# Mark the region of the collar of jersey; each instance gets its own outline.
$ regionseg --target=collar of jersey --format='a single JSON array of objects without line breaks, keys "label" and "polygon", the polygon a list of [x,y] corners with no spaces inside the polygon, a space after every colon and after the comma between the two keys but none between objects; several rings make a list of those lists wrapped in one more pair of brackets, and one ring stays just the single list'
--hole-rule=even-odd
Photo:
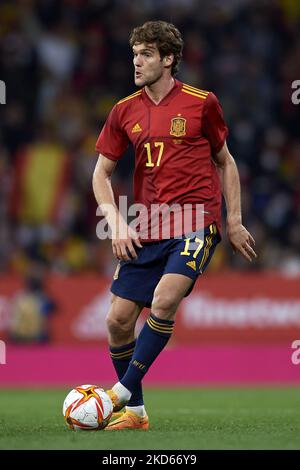
[{"label": "collar of jersey", "polygon": [[182,87],[182,83],[179,81],[175,79],[175,82],[172,88],[164,98],[157,104],[154,103],[148,95],[145,90],[145,88],[142,89],[142,93],[141,95],[143,100],[147,106],[159,107],[160,106],[167,106],[174,97],[175,96],[179,93]]}]

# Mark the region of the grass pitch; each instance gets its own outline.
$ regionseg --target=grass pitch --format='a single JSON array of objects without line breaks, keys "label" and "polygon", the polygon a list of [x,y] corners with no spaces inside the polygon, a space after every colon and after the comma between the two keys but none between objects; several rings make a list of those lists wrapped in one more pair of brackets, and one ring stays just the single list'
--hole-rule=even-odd
[{"label": "grass pitch", "polygon": [[75,432],[65,428],[62,412],[63,401],[69,390],[0,390],[0,449],[74,449],[129,450],[142,449],[146,450],[205,449],[300,449],[300,390],[296,388],[268,389],[176,389],[148,389],[145,393],[145,399],[150,419],[151,428],[148,432],[135,431],[107,432],[103,431]]}]

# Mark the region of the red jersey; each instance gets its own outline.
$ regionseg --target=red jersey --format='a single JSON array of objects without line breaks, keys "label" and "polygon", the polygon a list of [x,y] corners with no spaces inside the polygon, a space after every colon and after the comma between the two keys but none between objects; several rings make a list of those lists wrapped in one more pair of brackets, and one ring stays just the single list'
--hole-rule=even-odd
[{"label": "red jersey", "polygon": [[[212,156],[223,148],[228,131],[224,121],[221,107],[215,95],[211,92],[200,90],[176,80],[174,86],[158,105],[149,98],[144,88],[119,101],[112,109],[96,143],[96,150],[107,158],[116,161],[121,158],[130,141],[135,149],[134,197],[135,203],[142,203],[150,210],[152,204],[166,204],[170,206],[177,203],[181,206],[204,204],[204,226],[216,222],[220,232],[221,220],[221,207],[222,199],[220,182]],[[202,228],[193,225],[193,230]],[[180,235],[174,232],[174,236]]]}]

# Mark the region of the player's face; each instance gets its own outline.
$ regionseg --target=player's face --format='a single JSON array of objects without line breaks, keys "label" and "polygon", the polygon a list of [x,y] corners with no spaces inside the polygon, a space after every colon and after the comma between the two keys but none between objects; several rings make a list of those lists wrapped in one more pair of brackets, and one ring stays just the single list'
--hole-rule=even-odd
[{"label": "player's face", "polygon": [[164,71],[165,65],[163,59],[161,59],[159,52],[155,44],[145,44],[137,44],[133,46],[133,51],[134,59],[133,57],[134,69],[134,78],[136,86],[142,87],[146,85],[149,86],[158,81],[162,76]]}]

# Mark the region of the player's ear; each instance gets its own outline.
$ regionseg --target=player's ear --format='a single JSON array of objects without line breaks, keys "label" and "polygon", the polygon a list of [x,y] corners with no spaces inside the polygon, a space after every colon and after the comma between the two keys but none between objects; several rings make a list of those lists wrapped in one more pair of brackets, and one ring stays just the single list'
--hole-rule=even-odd
[{"label": "player's ear", "polygon": [[163,60],[165,67],[170,67],[172,64],[174,60],[174,54],[171,54],[164,56]]}]

